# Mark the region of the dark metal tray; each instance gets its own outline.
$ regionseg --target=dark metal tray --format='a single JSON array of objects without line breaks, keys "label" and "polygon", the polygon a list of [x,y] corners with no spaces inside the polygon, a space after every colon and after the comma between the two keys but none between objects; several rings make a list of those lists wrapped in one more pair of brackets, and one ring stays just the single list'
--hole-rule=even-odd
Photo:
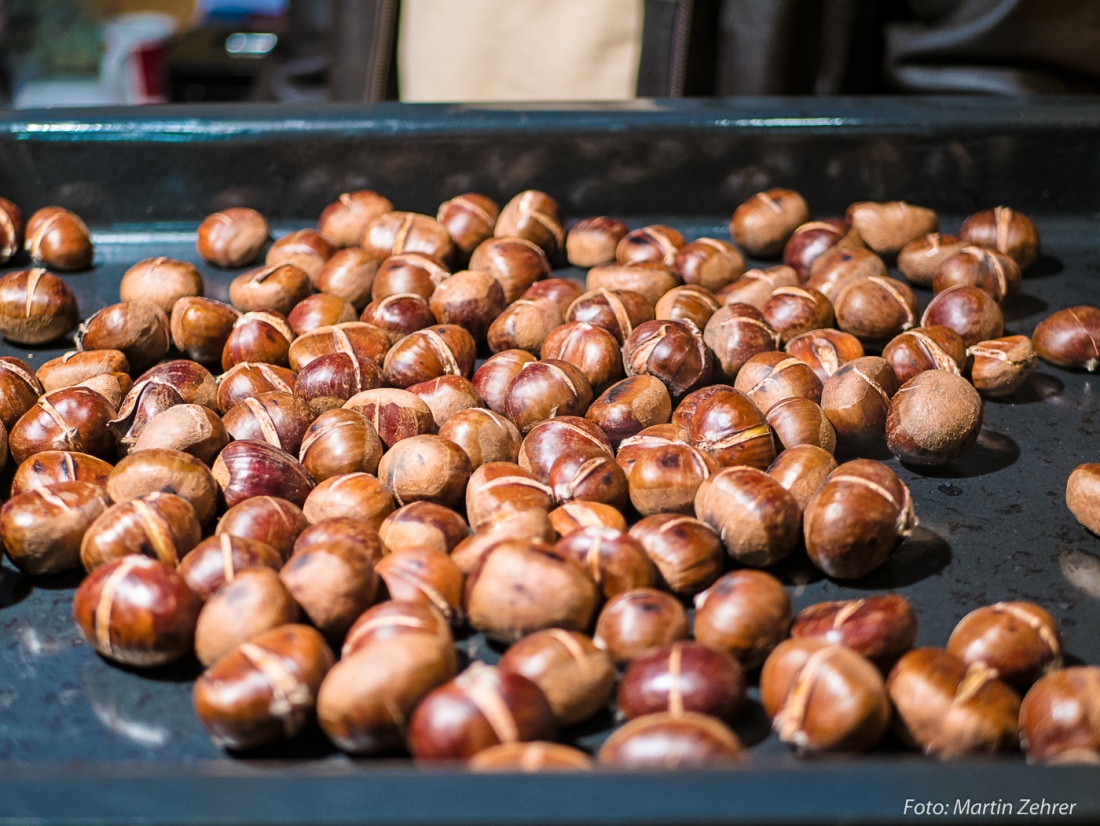
[{"label": "dark metal tray", "polygon": [[[1046,313],[1061,306],[1099,301],[1100,106],[1080,99],[1029,102],[956,98],[683,102],[644,101],[617,107],[537,109],[406,106],[287,108],[259,107],[27,112],[0,114],[0,193],[28,210],[56,202],[81,212],[97,236],[97,266],[91,273],[68,275],[84,316],[117,299],[118,278],[128,265],[147,255],[167,254],[195,261],[193,228],[208,211],[240,202],[262,209],[280,229],[309,225],[332,197],[348,188],[375,187],[406,209],[430,212],[445,198],[471,189],[503,200],[525,187],[540,187],[558,196],[568,217],[612,213],[635,225],[658,220],[675,224],[691,236],[723,233],[731,209],[751,192],[772,185],[793,185],[805,193],[816,215],[840,214],[851,200],[902,198],[937,208],[948,231],[973,210],[1006,202],[1034,216],[1045,252],[1006,313],[1009,331],[1029,333]],[[650,823],[654,824],[888,822],[914,818],[912,803],[943,804],[953,820],[956,801],[1020,803],[1021,799],[1076,804],[1067,819],[1100,820],[1100,790],[1095,769],[1027,767],[1020,755],[942,765],[886,748],[858,758],[798,760],[768,733],[756,704],[738,730],[752,749],[742,770],[662,774],[598,772],[579,776],[476,776],[453,770],[417,771],[404,761],[359,761],[337,755],[316,731],[296,743],[245,757],[227,757],[210,743],[190,709],[190,682],[199,670],[194,661],[145,675],[111,667],[79,640],[69,612],[77,575],[32,581],[0,563],[0,823]],[[890,461],[911,488],[922,525],[885,567],[857,583],[836,583],[815,574],[803,557],[780,567],[796,606],[893,588],[911,599],[920,616],[919,644],[942,645],[962,614],[1000,598],[1034,599],[1057,616],[1071,662],[1100,663],[1100,544],[1064,507],[1065,478],[1077,463],[1096,460],[1097,380],[1043,366],[1011,400],[987,402],[982,436],[974,449],[945,469],[919,474]],[[586,748],[598,745],[611,721],[606,718],[568,736]],[[232,274],[203,267],[208,294],[223,299]],[[0,350],[39,364],[61,351],[18,349],[4,342]],[[492,660],[498,654],[475,636],[459,644],[469,653]]]}]

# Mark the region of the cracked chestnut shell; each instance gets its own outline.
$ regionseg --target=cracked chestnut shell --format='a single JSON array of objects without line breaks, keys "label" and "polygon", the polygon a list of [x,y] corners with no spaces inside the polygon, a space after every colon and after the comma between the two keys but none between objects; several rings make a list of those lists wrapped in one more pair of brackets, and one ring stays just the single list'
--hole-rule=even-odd
[{"label": "cracked chestnut shell", "polygon": [[1034,225],[1028,217],[1008,207],[999,206],[989,210],[984,210],[970,216],[963,221],[959,233],[961,239],[969,243],[995,249],[1012,257],[1024,271],[1031,266],[1038,257],[1040,246],[1040,239]]},{"label": "cracked chestnut shell", "polygon": [[891,366],[885,359],[874,356],[865,356],[847,363],[825,382],[821,395],[821,408],[834,428],[838,441],[852,445],[870,447],[883,444],[886,434],[886,424],[891,400],[898,390],[899,382]]},{"label": "cracked chestnut shell", "polygon": [[693,595],[710,586],[722,572],[724,559],[721,542],[711,529],[698,520],[685,515],[661,513],[645,517],[630,527],[630,535],[639,542],[656,567],[660,585],[678,595]]},{"label": "cracked chestnut shell", "polygon": [[676,642],[649,655],[636,659],[626,668],[617,693],[617,705],[620,712],[628,719],[661,712],[668,712],[675,715],[691,712],[706,714],[725,721],[732,721],[745,701],[745,681],[741,666],[728,653],[691,642]]},{"label": "cracked chestnut shell", "polygon": [[1034,370],[1037,360],[1036,348],[1027,336],[1017,335],[977,343],[965,351],[971,360],[970,379],[976,389],[985,396],[996,398],[1010,395],[1020,389]]},{"label": "cracked chestnut shell", "polygon": [[298,537],[310,524],[301,508],[282,498],[271,496],[257,496],[230,507],[218,522],[215,535],[227,534],[264,543],[277,550],[284,561],[288,558]]},{"label": "cracked chestnut shell", "polygon": [[263,633],[300,620],[300,609],[275,572],[266,568],[255,568],[242,571],[209,598],[200,613],[195,631],[195,657],[207,668],[243,643]]},{"label": "cracked chestnut shell", "polygon": [[110,454],[115,445],[115,436],[107,426],[115,412],[109,401],[98,393],[87,388],[73,387],[46,393],[14,424],[9,435],[9,445],[12,457],[17,462],[21,463],[34,454],[49,450],[63,450],[89,454],[101,458]]},{"label": "cracked chestnut shell", "polygon": [[700,486],[695,496],[695,512],[700,521],[712,528],[722,541],[729,555],[740,564],[758,567],[773,564],[791,553],[797,544],[801,515],[797,502],[782,485],[762,471],[748,467],[730,467],[706,479]]},{"label": "cracked chestnut shell", "polygon": [[32,575],[53,574],[80,566],[80,543],[89,526],[110,506],[110,499],[100,485],[82,481],[70,481],[36,488],[10,497],[0,512],[0,535],[9,560],[22,572]]},{"label": "cracked chestnut shell", "polygon": [[25,247],[33,262],[58,270],[69,272],[89,269],[92,265],[94,250],[90,232],[84,222],[76,213],[58,206],[47,206],[36,211],[26,222]]},{"label": "cracked chestnut shell", "polygon": [[447,230],[460,254],[467,258],[479,244],[492,236],[500,211],[498,204],[488,197],[478,193],[465,193],[443,202],[438,209],[436,218]]},{"label": "cracked chestnut shell", "polygon": [[604,527],[589,526],[578,529],[557,542],[553,549],[583,568],[600,588],[603,596],[609,599],[622,592],[654,586],[657,572],[641,544],[625,531]]},{"label": "cracked chestnut shell", "polygon": [[712,371],[712,356],[697,328],[687,322],[652,320],[636,326],[623,345],[623,363],[628,376],[648,374],[660,379],[667,387],[671,396],[678,398],[708,382]]},{"label": "cracked chestnut shell", "polygon": [[337,245],[343,247],[357,247],[370,220],[379,215],[393,210],[393,204],[389,199],[372,190],[356,190],[340,194],[338,199],[325,207],[318,218],[317,229]]},{"label": "cracked chestnut shell", "polygon": [[754,194],[735,210],[729,222],[729,228],[732,239],[751,256],[766,259],[778,257],[787,241],[798,226],[809,220],[808,206],[802,195],[794,190],[779,188],[774,188]]},{"label": "cracked chestnut shell", "polygon": [[831,645],[842,645],[869,659],[885,675],[903,654],[912,648],[917,632],[917,619],[908,601],[900,595],[891,593],[871,596],[856,600],[822,602],[803,609],[795,618],[791,630],[791,637],[819,639]]},{"label": "cracked chestnut shell", "polygon": [[212,468],[212,472],[221,489],[227,506],[231,508],[249,498],[256,496],[274,496],[286,499],[300,508],[313,488],[313,481],[299,462],[291,455],[264,442],[244,440],[230,443],[221,451]]},{"label": "cracked chestnut shell", "polygon": [[1095,372],[1100,363],[1100,309],[1084,305],[1066,308],[1056,311],[1039,323],[1034,332],[1032,338],[1038,356],[1053,365],[1066,369]]},{"label": "cracked chestnut shell", "polygon": [[556,200],[544,192],[532,189],[521,192],[513,197],[502,209],[495,225],[494,234],[497,238],[517,237],[531,241],[540,247],[550,259],[563,247],[565,240],[560,208]]},{"label": "cracked chestnut shell", "polygon": [[84,639],[104,658],[132,667],[151,668],[178,660],[191,651],[195,627],[201,604],[180,576],[167,564],[139,555],[128,555],[92,571],[78,588],[73,599],[73,615]]},{"label": "cracked chestnut shell", "polygon": [[90,572],[123,556],[138,554],[159,560],[174,569],[182,558],[198,544],[202,537],[201,525],[191,504],[181,496],[169,493],[154,492],[134,499],[116,504],[104,511],[88,528],[81,543],[80,554],[82,565]]},{"label": "cracked chestnut shell", "polygon": [[849,648],[810,638],[783,641],[769,656],[761,671],[760,688],[762,702],[780,739],[803,753],[846,751],[862,751],[873,747],[885,733],[891,718],[890,704],[881,674],[871,663]]},{"label": "cracked chestnut shell", "polygon": [[221,533],[204,539],[196,545],[180,560],[177,571],[185,580],[190,588],[201,600],[206,601],[223,586],[248,569],[266,568],[278,573],[284,562],[283,554],[272,546],[260,541],[226,533]]},{"label": "cracked chestnut shell", "polygon": [[552,359],[525,364],[509,385],[505,399],[505,413],[521,432],[526,434],[544,420],[557,416],[581,416],[588,409],[593,397],[591,386],[583,372],[567,362]]},{"label": "cracked chestnut shell", "polygon": [[938,369],[958,375],[962,373],[967,361],[967,346],[953,329],[940,325],[912,329],[900,334],[890,341],[883,350],[882,356],[892,367],[898,382],[903,383],[924,371]]},{"label": "cracked chestnut shell", "polygon": [[43,344],[54,340],[68,333],[76,326],[78,319],[77,302],[70,288],[59,278],[43,269],[30,269],[6,274],[0,277],[0,334],[16,344]]},{"label": "cracked chestnut shell", "polygon": [[722,377],[731,381],[735,380],[743,365],[751,358],[761,353],[776,350],[781,340],[780,334],[769,325],[760,310],[748,304],[727,304],[715,312],[707,322],[703,330],[703,340],[716,359],[715,369]]},{"label": "cracked chestnut shell", "polygon": [[197,679],[193,691],[193,704],[200,721],[218,747],[230,749],[249,749],[298,736],[314,717],[317,694],[323,679],[334,663],[332,651],[318,631],[307,626],[293,624],[282,626],[246,642],[222,658]]},{"label": "cracked chestnut shell", "polygon": [[707,453],[720,465],[725,467],[744,465],[764,469],[775,459],[776,453],[772,431],[763,413],[744,393],[731,388],[716,392],[699,404],[690,420],[688,438],[691,445]]},{"label": "cracked chestnut shell", "polygon": [[197,229],[196,247],[200,256],[207,262],[223,268],[243,267],[255,261],[270,235],[270,229],[264,216],[252,208],[232,207],[207,216]]},{"label": "cracked chestnut shell", "polygon": [[979,608],[963,617],[955,627],[945,649],[970,665],[982,665],[994,670],[1002,681],[1018,689],[1024,689],[1045,674],[1062,666],[1062,645],[1057,623],[1045,609],[1032,603],[1010,600]]},{"label": "cracked chestnut shell", "polygon": [[618,593],[607,602],[600,613],[596,623],[594,638],[595,645],[606,652],[617,663],[622,664],[644,656],[674,642],[688,638],[689,634],[687,615],[681,602],[671,595],[652,588],[637,588]]}]

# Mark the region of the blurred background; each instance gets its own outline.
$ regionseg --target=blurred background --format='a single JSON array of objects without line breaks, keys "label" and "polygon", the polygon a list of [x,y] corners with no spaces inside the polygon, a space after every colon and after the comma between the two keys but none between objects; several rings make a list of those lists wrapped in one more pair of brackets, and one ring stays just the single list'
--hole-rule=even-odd
[{"label": "blurred background", "polygon": [[1100,3],[1095,0],[0,0],[0,105],[6,107],[251,101],[600,101],[650,97],[810,94],[949,93],[1095,93],[1100,91]]}]

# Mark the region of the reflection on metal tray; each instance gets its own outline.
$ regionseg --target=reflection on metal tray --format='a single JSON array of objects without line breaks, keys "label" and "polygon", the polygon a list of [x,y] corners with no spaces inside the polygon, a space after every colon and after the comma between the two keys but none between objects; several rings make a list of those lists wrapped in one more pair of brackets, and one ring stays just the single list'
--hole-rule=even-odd
[{"label": "reflection on metal tray", "polygon": [[[839,214],[852,199],[901,197],[939,209],[946,231],[973,210],[1006,202],[1034,216],[1045,253],[1006,312],[1008,331],[1026,333],[1053,308],[1098,300],[1100,107],[1076,100],[1023,105],[1005,101],[954,99],[947,101],[831,101],[645,102],[610,108],[518,110],[448,107],[157,109],[121,112],[19,113],[0,116],[0,192],[28,210],[58,202],[84,214],[97,237],[97,266],[91,273],[67,275],[85,315],[117,299],[118,280],[129,263],[157,253],[201,264],[209,295],[225,300],[231,276],[199,263],[190,234],[207,211],[236,202],[256,206],[284,229],[311,223],[327,201],[348,188],[376,187],[404,208],[430,212],[446,197],[474,189],[500,199],[532,185],[557,195],[570,218],[607,212],[636,225],[657,220],[677,225],[690,237],[723,232],[731,209],[751,192],[774,183],[800,187],[817,215]],[[751,748],[744,768],[730,772],[509,777],[412,770],[407,762],[354,760],[337,754],[318,733],[256,755],[227,757],[210,743],[190,708],[190,683],[199,671],[193,660],[146,675],[110,666],[80,641],[69,612],[77,575],[33,581],[0,564],[0,822],[81,821],[408,823],[563,823],[884,822],[905,820],[905,802],[1050,800],[1077,804],[1071,819],[1100,818],[1094,770],[1028,768],[1020,755],[941,766],[888,748],[857,758],[798,760],[772,736],[755,701],[738,729]],[[1100,663],[1100,542],[1077,524],[1062,503],[1066,476],[1077,463],[1095,460],[1096,379],[1043,366],[1013,399],[986,402],[984,432],[973,449],[945,469],[918,473],[889,461],[911,488],[922,525],[881,570],[856,583],[825,580],[800,556],[779,566],[798,609],[819,601],[894,589],[910,598],[920,617],[919,644],[941,645],[964,612],[1002,598],[1041,602],[1060,621],[1070,662]],[[589,750],[599,744],[612,721],[608,716],[566,736]],[[471,656],[492,660],[500,653],[476,635],[458,643]],[[26,350],[3,343],[0,350],[39,365],[61,349]]]}]

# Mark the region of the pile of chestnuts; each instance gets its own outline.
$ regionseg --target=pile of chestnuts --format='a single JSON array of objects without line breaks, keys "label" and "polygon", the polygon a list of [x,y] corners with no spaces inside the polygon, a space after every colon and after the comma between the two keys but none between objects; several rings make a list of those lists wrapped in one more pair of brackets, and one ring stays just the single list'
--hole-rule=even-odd
[{"label": "pile of chestnuts", "polygon": [[[272,242],[263,214],[241,206],[209,215],[197,229],[197,254],[213,267],[234,268],[227,304],[207,298],[195,265],[163,256],[138,262],[121,278],[119,301],[82,321],[64,273],[92,266],[93,239],[78,215],[51,206],[24,220],[17,206],[0,198],[0,248],[5,264],[25,246],[34,267],[0,276],[0,334],[19,344],[46,344],[76,331],[76,349],[33,369],[17,358],[0,357],[0,456],[18,464],[0,522],[7,559],[28,576],[85,569],[72,609],[84,640],[107,661],[150,669],[193,655],[206,669],[193,685],[194,711],[215,742],[231,751],[259,748],[318,725],[336,747],[358,756],[408,751],[417,761],[465,761],[479,770],[579,770],[594,757],[554,739],[612,706],[621,722],[594,756],[602,764],[672,768],[722,764],[745,756],[735,728],[752,681],[780,739],[802,754],[869,750],[888,733],[938,759],[1024,748],[1034,762],[1100,761],[1100,667],[1064,668],[1058,625],[1042,607],[1021,601],[982,606],[961,619],[944,648],[914,648],[918,617],[900,594],[813,605],[795,615],[785,586],[766,569],[799,552],[831,578],[854,581],[882,567],[918,522],[909,489],[879,457],[887,450],[911,467],[945,465],[976,442],[985,398],[1014,394],[1041,358],[1064,369],[1097,369],[1100,309],[1059,309],[1029,336],[1005,334],[1001,310],[1038,256],[1039,238],[1029,218],[1004,206],[970,215],[955,236],[939,233],[934,211],[900,202],[852,204],[844,217],[813,220],[800,193],[776,188],[752,196],[731,215],[730,238],[687,239],[675,228],[593,216],[567,226],[555,199],[527,190],[501,207],[480,193],[455,196],[432,216],[404,211],[375,191],[346,192],[316,222]],[[1087,528],[1100,533],[1100,465],[1084,465],[1069,479],[1068,505]],[[454,642],[473,629],[504,651],[498,663],[461,666]],[[585,281],[553,275],[561,260],[588,271]],[[910,284],[934,290],[922,316]],[[783,262],[746,271],[744,255]]]}]

